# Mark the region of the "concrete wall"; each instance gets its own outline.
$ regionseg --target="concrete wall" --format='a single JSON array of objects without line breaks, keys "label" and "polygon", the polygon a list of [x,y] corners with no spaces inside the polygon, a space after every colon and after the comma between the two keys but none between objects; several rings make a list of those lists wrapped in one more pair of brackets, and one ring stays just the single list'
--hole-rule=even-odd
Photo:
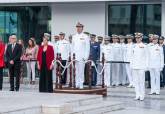
[{"label": "concrete wall", "polygon": [[56,4],[52,4],[52,35],[58,34],[60,31],[64,32],[68,35],[73,34],[77,31],[76,30],[75,26],[77,22],[80,22],[85,25],[84,30],[85,31],[87,31],[91,33],[95,33],[98,35],[105,35],[105,2],[101,2],[103,3],[80,3],[82,4],[76,3]]}]

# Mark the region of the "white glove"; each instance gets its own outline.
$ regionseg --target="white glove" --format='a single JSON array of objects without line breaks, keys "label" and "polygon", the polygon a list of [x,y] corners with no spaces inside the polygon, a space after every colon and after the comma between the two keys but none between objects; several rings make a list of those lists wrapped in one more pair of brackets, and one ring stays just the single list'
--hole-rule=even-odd
[{"label": "white glove", "polygon": [[94,66],[94,63],[93,60],[91,66]]},{"label": "white glove", "polygon": [[163,68],[160,68],[160,71],[163,71]]}]

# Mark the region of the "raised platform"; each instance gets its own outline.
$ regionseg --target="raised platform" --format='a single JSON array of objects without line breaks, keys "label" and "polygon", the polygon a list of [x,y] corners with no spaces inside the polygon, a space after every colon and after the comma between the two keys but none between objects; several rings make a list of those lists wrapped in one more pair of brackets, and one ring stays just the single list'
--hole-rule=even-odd
[{"label": "raised platform", "polygon": [[100,87],[92,87],[90,90],[89,87],[85,87],[82,89],[72,88],[68,87],[64,87],[61,89],[54,89],[54,92],[57,93],[61,93],[76,94],[90,94],[95,95],[93,94],[99,95],[103,95],[104,97],[107,96],[107,89],[105,86],[104,88]]},{"label": "raised platform", "polygon": [[83,114],[101,114],[104,112],[110,112],[114,110],[120,110],[124,108],[123,103],[119,102],[108,102],[103,100],[102,96],[98,95],[86,95],[68,94],[48,93],[27,92],[13,92],[3,91],[1,92],[0,93],[0,114]]}]

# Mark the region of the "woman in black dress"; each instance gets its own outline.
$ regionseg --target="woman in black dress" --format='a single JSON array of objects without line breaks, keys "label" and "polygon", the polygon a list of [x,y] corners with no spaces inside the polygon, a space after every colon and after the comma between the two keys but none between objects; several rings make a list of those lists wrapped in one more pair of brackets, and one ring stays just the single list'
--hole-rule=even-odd
[{"label": "woman in black dress", "polygon": [[52,46],[48,45],[48,39],[47,37],[43,37],[43,43],[42,47],[41,45],[39,49],[37,58],[38,62],[38,68],[40,71],[39,89],[40,92],[53,92],[53,87],[52,76],[52,72],[53,66],[52,62],[54,59],[54,51]]}]

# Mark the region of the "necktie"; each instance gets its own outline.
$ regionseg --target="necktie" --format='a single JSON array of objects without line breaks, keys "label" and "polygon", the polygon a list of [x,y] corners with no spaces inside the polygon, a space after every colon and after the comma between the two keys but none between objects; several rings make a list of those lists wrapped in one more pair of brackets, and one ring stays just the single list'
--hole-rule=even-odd
[{"label": "necktie", "polygon": [[13,43],[12,45],[12,53],[14,51],[14,47],[15,47]]}]

